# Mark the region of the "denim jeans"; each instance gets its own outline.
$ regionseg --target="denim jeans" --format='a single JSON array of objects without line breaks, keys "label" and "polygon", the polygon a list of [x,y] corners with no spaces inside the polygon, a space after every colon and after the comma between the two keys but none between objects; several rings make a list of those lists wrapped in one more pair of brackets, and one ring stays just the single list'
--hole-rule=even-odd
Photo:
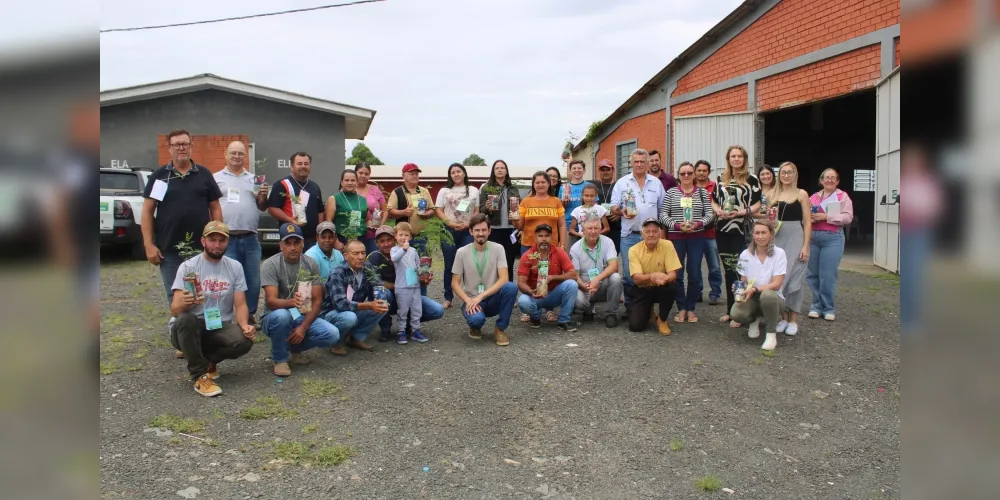
[{"label": "denim jeans", "polygon": [[179,254],[175,252],[165,252],[161,250],[163,257],[159,267],[166,294],[168,306],[171,304],[173,292],[172,287],[179,267],[183,260]]},{"label": "denim jeans", "polygon": [[522,313],[527,314],[533,319],[540,319],[542,309],[553,309],[560,307],[557,323],[565,323],[569,322],[572,314],[577,296],[578,286],[575,280],[567,280],[560,283],[556,288],[552,290],[542,299],[536,299],[526,294],[521,294],[518,300],[518,306]]},{"label": "denim jeans", "polygon": [[488,297],[479,304],[481,311],[471,315],[467,313],[465,307],[462,307],[462,313],[469,327],[475,329],[482,329],[484,326],[488,317],[497,316],[496,324],[496,328],[504,332],[509,325],[510,316],[516,299],[518,289],[514,283],[509,282],[504,284],[498,292]]},{"label": "denim jeans", "polygon": [[[640,233],[636,232],[632,232],[627,235],[623,235],[620,240],[621,248],[620,257],[622,278],[624,284],[632,285],[633,283],[629,269],[629,251],[632,246],[642,241],[642,237]],[[630,303],[630,298],[628,294],[625,294],[624,303],[627,309]]]},{"label": "denim jeans", "polygon": [[[709,299],[717,299],[721,297],[722,293],[722,285],[723,281],[721,264],[719,250],[715,238],[705,238],[705,250],[704,254],[708,269],[708,280],[710,287]],[[702,296],[704,285],[704,280],[699,280],[696,298]]]},{"label": "denim jeans", "polygon": [[[706,239],[702,237],[696,238],[671,240],[683,267],[677,273],[677,306],[679,310],[694,312],[699,294],[702,281],[702,269],[701,265],[704,253]],[[684,279],[687,273],[687,283],[685,288]]]},{"label": "denim jeans", "polygon": [[[420,319],[420,323],[441,319],[444,315],[444,309],[443,305],[423,295],[421,297],[421,306],[422,312]],[[389,304],[389,312],[379,320],[380,331],[386,333],[391,331],[392,323],[392,317],[398,313],[398,306],[395,299],[394,291],[386,289],[387,294],[386,299]]]},{"label": "denim jeans", "polygon": [[330,311],[323,315],[323,319],[337,328],[341,333],[340,340],[334,343],[338,345],[349,336],[354,339],[360,342],[365,340],[372,330],[386,314],[384,313],[379,313],[369,310],[360,310],[356,311]]},{"label": "denim jeans", "polygon": [[472,237],[469,231],[455,231],[450,228],[445,228],[452,236],[454,240],[454,244],[448,244],[442,240],[442,252],[444,259],[444,270],[443,277],[444,299],[447,301],[452,301],[454,297],[451,287],[452,277],[452,269],[458,248],[465,246],[472,242]]},{"label": "denim jeans", "polygon": [[301,325],[304,320],[304,316],[300,316],[293,321],[291,313],[286,308],[268,312],[262,319],[263,330],[270,339],[271,343],[271,358],[274,363],[288,362],[289,353],[299,353],[317,347],[328,347],[337,343],[340,338],[340,332],[338,328],[321,318],[316,318],[308,328],[302,341],[297,344],[290,344],[287,340],[293,329]]},{"label": "denim jeans", "polygon": [[812,302],[809,310],[825,314],[835,314],[835,298],[839,266],[844,250],[845,240],[843,231],[832,232],[828,231],[812,231],[810,243],[810,255],[808,265],[807,278],[812,294]]},{"label": "denim jeans", "polygon": [[927,264],[928,254],[932,251],[933,243],[933,235],[931,230],[924,228],[914,228],[912,229],[903,229],[900,234],[900,259],[899,263],[900,283],[900,310],[902,333],[906,334],[913,331],[923,318],[922,310],[925,286],[925,268]]},{"label": "denim jeans", "polygon": [[260,271],[262,252],[256,233],[252,233],[244,237],[238,238],[230,238],[225,255],[239,262],[243,268],[247,287],[246,300],[251,318],[256,314],[260,295]]}]

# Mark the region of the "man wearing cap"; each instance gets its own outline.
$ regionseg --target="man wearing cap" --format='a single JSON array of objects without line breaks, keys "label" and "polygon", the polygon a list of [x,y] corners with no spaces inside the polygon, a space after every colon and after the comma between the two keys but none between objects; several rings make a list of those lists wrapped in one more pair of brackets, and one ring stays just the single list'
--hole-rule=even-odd
[{"label": "man wearing cap", "polygon": [[[426,238],[419,235],[426,225],[425,220],[435,216],[435,206],[429,190],[419,186],[419,175],[421,171],[415,163],[406,163],[402,169],[403,184],[392,191],[387,202],[388,212],[388,217],[394,219],[398,222],[408,222],[411,226],[413,240],[409,243],[422,255],[426,254]],[[426,296],[426,282],[421,280],[421,295]],[[422,199],[427,206],[423,212],[419,208]]]},{"label": "man wearing cap", "polygon": [[372,330],[389,310],[388,303],[375,299],[373,289],[379,277],[368,275],[365,269],[365,244],[358,240],[350,240],[344,248],[345,263],[334,269],[325,285],[325,297],[322,305],[323,317],[332,324],[337,326],[346,341],[334,345],[330,350],[334,355],[343,356],[348,354],[345,346],[367,351],[374,351],[374,347],[364,341]]},{"label": "man wearing cap", "polygon": [[[394,231],[391,226],[383,225],[376,230],[376,243],[378,250],[368,255],[366,265],[373,273],[378,275],[382,286],[386,288],[389,307],[388,313],[379,320],[380,333],[379,342],[385,342],[391,339],[392,318],[397,314],[398,306],[395,299],[394,288],[396,276],[395,269],[390,256],[390,250],[396,243]],[[444,309],[443,305],[429,298],[425,295],[421,295],[421,302],[422,313],[420,319],[420,323],[436,320],[444,317]],[[408,334],[410,329],[407,327]]]},{"label": "man wearing cap", "polygon": [[498,243],[489,241],[490,225],[486,214],[475,214],[468,225],[474,242],[458,249],[452,271],[452,279],[450,284],[454,292],[464,303],[462,311],[469,327],[469,337],[476,340],[482,338],[482,329],[488,317],[497,316],[494,338],[498,346],[509,346],[509,338],[505,331],[509,325],[510,316],[517,294],[517,285],[508,281],[507,262],[504,247]]},{"label": "man wearing cap", "polygon": [[344,258],[341,252],[333,247],[338,242],[337,238],[335,225],[329,221],[323,221],[317,227],[317,244],[310,248],[305,253],[306,256],[310,257],[318,263],[321,282],[325,283],[333,269],[344,262]]},{"label": "man wearing cap", "polygon": [[641,233],[643,240],[629,249],[631,282],[625,284],[625,294],[632,300],[628,311],[629,331],[640,332],[646,329],[652,316],[654,303],[659,303],[657,322],[658,331],[663,335],[671,335],[671,330],[667,321],[668,315],[675,300],[676,291],[675,287],[676,273],[682,266],[672,243],[668,240],[662,239],[658,220],[654,217],[643,220]]},{"label": "man wearing cap", "polygon": [[324,202],[319,185],[309,179],[311,168],[312,156],[305,152],[296,152],[290,156],[290,175],[275,184],[269,195],[268,202],[268,213],[280,223],[286,223],[297,224],[295,217],[295,205],[300,204],[304,209],[306,223],[300,226],[304,238],[304,250],[308,250],[316,243],[316,228],[324,212]]},{"label": "man wearing cap", "polygon": [[[215,381],[219,377],[217,366],[222,360],[239,358],[251,350],[256,329],[249,323],[249,313],[245,295],[247,288],[241,264],[225,255],[229,239],[229,229],[223,222],[212,221],[204,226],[200,242],[204,252],[181,263],[172,285],[171,313],[176,319],[171,328],[171,344],[182,353],[187,362],[189,374],[194,382],[194,390],[204,396],[214,396],[223,392]],[[196,277],[197,285],[189,280]]]},{"label": "man wearing cap", "polygon": [[569,254],[574,267],[579,270],[577,279],[578,287],[576,302],[576,308],[582,311],[584,320],[594,320],[594,302],[605,302],[605,325],[609,328],[617,327],[618,323],[619,300],[623,292],[622,276],[618,273],[618,257],[610,238],[600,234],[602,223],[600,219],[590,218],[583,223],[583,238],[571,247]]},{"label": "man wearing cap", "polygon": [[252,324],[257,311],[260,293],[260,267],[262,254],[260,244],[257,238],[260,213],[267,209],[268,187],[266,183],[260,186],[258,193],[254,195],[254,175],[244,168],[247,158],[245,145],[240,141],[233,141],[227,147],[225,168],[214,174],[214,178],[222,194],[220,201],[224,221],[230,229],[230,241],[226,255],[240,262],[243,268],[248,290],[246,298]]},{"label": "man wearing cap", "polygon": [[[540,224],[535,227],[535,244],[521,256],[518,272],[518,288],[522,293],[518,300],[518,306],[521,312],[529,316],[529,327],[538,329],[541,325],[541,310],[560,307],[557,323],[557,327],[566,332],[575,332],[579,326],[571,320],[578,289],[576,280],[577,274],[567,253],[559,246],[551,246],[552,227],[547,224]],[[547,286],[541,290],[537,287],[540,276],[547,279]]]},{"label": "man wearing cap", "polygon": [[[310,361],[303,351],[316,347],[328,347],[340,340],[340,333],[336,327],[319,317],[324,296],[324,291],[319,274],[319,266],[315,260],[303,254],[304,239],[302,230],[294,224],[286,223],[279,227],[281,238],[279,245],[281,252],[265,260],[261,268],[261,279],[265,295],[265,312],[261,319],[263,330],[271,340],[271,353],[274,374],[282,377],[291,375],[289,361],[295,364],[305,364]],[[310,297],[305,297],[300,290],[299,283],[311,283]]]},{"label": "man wearing cap", "polygon": [[598,202],[607,210],[610,229],[606,236],[613,241],[615,250],[620,254],[621,220],[621,216],[611,212],[611,197],[614,188],[616,177],[614,165],[610,160],[603,159],[599,161],[597,181],[594,183],[598,190]]}]

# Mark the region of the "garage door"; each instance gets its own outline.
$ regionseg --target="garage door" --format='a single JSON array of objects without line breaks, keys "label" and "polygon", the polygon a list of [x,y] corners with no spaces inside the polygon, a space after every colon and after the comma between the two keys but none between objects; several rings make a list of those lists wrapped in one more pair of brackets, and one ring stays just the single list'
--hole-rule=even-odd
[{"label": "garage door", "polygon": [[674,121],[675,133],[673,168],[676,173],[676,166],[685,161],[693,163],[702,159],[706,160],[713,166],[713,179],[725,169],[725,154],[728,147],[732,145],[744,146],[751,158],[751,166],[754,166],[755,148],[755,113],[742,113],[720,114],[686,117],[676,117]]},{"label": "garage door", "polygon": [[874,252],[873,258],[874,264],[891,272],[898,272],[899,264],[899,196],[900,170],[900,80],[899,67],[877,86],[877,121],[876,180]]}]

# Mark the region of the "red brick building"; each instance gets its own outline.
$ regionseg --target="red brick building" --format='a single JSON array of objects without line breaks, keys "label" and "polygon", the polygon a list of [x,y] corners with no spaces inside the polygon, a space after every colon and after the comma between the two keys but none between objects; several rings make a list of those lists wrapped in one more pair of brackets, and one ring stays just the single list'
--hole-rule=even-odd
[{"label": "red brick building", "polygon": [[[715,176],[725,167],[724,156],[728,145],[740,144],[750,152],[751,168],[790,160],[799,168],[801,188],[815,190],[820,172],[829,166],[837,169],[841,176],[841,187],[854,198],[858,223],[850,228],[849,239],[870,244],[876,231],[876,215],[882,215],[882,239],[893,239],[899,206],[878,212],[874,180],[881,174],[883,189],[898,188],[898,125],[890,132],[889,122],[898,123],[898,96],[890,96],[888,81],[894,79],[897,93],[900,37],[900,6],[898,0],[747,0],[655,75],[604,121],[593,139],[593,161],[614,160],[620,175],[628,172],[628,156],[633,149],[659,150],[671,171],[682,161],[708,160]],[[876,122],[882,119],[886,143],[880,146]],[[876,173],[877,157],[884,157],[885,172]],[[887,101],[881,116],[877,112],[879,99]],[[885,82],[884,97],[878,97],[876,87]],[[883,248],[882,253],[898,253],[898,247]],[[584,140],[574,150],[589,146]],[[895,269],[895,263],[886,263],[884,267]]]}]

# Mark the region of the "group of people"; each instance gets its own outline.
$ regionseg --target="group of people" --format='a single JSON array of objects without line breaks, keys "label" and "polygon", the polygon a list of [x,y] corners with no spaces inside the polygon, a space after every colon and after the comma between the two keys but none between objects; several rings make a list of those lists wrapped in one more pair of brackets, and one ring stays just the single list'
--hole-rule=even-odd
[{"label": "group of people", "polygon": [[[214,175],[191,160],[191,135],[180,129],[167,135],[172,161],[152,174],[144,196],[142,228],[148,261],[160,267],[172,316],[169,328],[173,345],[186,361],[197,392],[207,396],[219,394],[217,363],[248,353],[257,327],[271,339],[273,370],[278,377],[291,375],[290,364],[309,363],[303,352],[317,346],[345,356],[349,349],[374,350],[366,339],[379,326],[379,341],[427,342],[422,323],[441,318],[457,296],[472,339],[481,339],[488,318],[496,317],[492,338],[499,347],[509,345],[510,314],[516,305],[526,326],[539,329],[545,320],[568,332],[576,331],[575,311],[586,321],[595,320],[599,302],[606,327],[617,327],[622,302],[630,331],[644,331],[654,319],[660,334],[670,335],[669,313],[676,302],[675,323],[697,323],[696,305],[703,297],[702,262],[708,261],[711,304],[721,301],[724,269],[727,314],[719,319],[733,327],[749,326],[749,336],[757,339],[762,322],[767,336],[762,348],[775,349],[778,333],[797,334],[804,277],[814,292],[809,315],[833,321],[837,271],[844,241],[842,229],[852,218],[851,200],[839,189],[837,172],[829,168],[821,176],[822,190],[810,196],[798,187],[796,165],[786,161],[775,171],[766,165],[752,175],[742,146],[728,148],[726,169],[713,183],[708,162],[681,163],[675,177],[661,167],[659,153],[635,149],[630,157],[631,172],[617,180],[612,162],[600,160],[596,182],[585,181],[586,164],[570,161],[564,183],[558,169],[533,174],[526,197],[515,187],[504,160],[494,161],[488,181],[479,188],[470,185],[467,171],[460,163],[449,166],[447,184],[433,200],[429,189],[419,186],[420,167],[409,162],[402,169],[403,183],[386,197],[379,186],[369,183],[371,168],[363,164],[342,173],[340,191],[323,202],[320,187],[309,179],[312,158],[304,152],[292,154],[290,175],[269,188],[246,170],[246,146],[236,141],[227,147],[227,167]],[[451,237],[442,242],[444,304],[426,297],[433,276],[420,261],[428,246],[425,231],[433,217],[441,220]],[[256,236],[259,213],[265,209],[279,221],[280,252],[261,263],[261,250]],[[203,251],[184,260],[179,249],[186,245]],[[258,310],[261,288],[265,302]]]}]

